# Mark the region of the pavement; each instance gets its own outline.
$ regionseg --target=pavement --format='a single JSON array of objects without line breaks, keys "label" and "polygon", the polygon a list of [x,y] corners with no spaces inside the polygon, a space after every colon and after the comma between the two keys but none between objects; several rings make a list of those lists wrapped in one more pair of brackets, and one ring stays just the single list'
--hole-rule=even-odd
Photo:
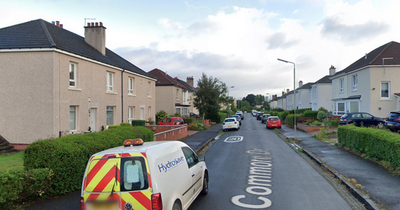
[{"label": "pavement", "polygon": [[222,125],[221,123],[211,124],[210,128],[200,132],[192,132],[188,133],[189,136],[180,141],[184,142],[190,146],[195,152],[199,152],[202,148],[210,142],[214,140],[215,137],[219,135],[219,134],[222,130]]},{"label": "pavement", "polygon": [[[350,152],[340,148],[337,146],[326,143],[312,137],[312,135],[297,129],[296,135],[296,139],[301,139],[300,141],[292,145],[295,147],[301,147],[306,154],[328,170],[345,185],[358,200],[364,204],[367,209],[392,209],[390,210],[400,209],[400,177],[391,173],[376,163],[372,162]],[[290,139],[294,139],[294,129],[290,128],[285,125],[283,125],[280,132],[284,138]],[[356,185],[359,184],[357,189],[354,185]]]}]

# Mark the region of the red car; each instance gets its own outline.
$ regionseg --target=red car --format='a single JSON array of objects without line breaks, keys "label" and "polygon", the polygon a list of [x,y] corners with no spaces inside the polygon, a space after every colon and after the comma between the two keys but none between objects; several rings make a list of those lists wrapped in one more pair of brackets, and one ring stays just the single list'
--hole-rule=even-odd
[{"label": "red car", "polygon": [[168,125],[183,126],[184,124],[184,120],[180,117],[168,117],[164,119],[157,125]]},{"label": "red car", "polygon": [[280,120],[279,117],[275,116],[271,116],[273,117],[268,117],[266,124],[266,128],[268,129],[273,128],[278,128],[280,129],[282,125]]}]

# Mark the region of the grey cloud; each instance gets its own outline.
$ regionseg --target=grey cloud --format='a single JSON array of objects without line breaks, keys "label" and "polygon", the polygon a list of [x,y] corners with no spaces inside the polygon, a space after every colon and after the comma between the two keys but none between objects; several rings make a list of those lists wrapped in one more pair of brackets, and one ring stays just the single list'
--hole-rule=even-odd
[{"label": "grey cloud", "polygon": [[198,21],[194,23],[187,28],[188,35],[191,36],[197,36],[200,34],[218,31],[220,28],[219,24],[215,22],[208,20],[204,20],[202,21]]},{"label": "grey cloud", "polygon": [[281,32],[278,32],[270,36],[266,39],[266,43],[268,44],[268,49],[272,50],[275,49],[286,49],[291,47],[299,43],[299,40],[295,40],[289,41],[287,39],[286,34],[285,34]]},{"label": "grey cloud", "polygon": [[326,19],[323,23],[324,25],[322,30],[322,34],[327,37],[330,38],[338,39],[346,43],[352,43],[359,42],[363,40],[377,36],[388,31],[389,27],[388,24],[369,21],[363,24],[353,25],[348,25],[344,24],[336,17],[331,17]]}]

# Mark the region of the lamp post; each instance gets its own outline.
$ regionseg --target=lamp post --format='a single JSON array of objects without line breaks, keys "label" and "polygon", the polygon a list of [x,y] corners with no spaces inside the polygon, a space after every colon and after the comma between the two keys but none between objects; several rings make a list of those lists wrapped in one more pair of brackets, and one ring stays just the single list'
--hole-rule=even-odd
[{"label": "lamp post", "polygon": [[295,81],[295,63],[290,61],[288,61],[281,59],[278,58],[277,60],[282,62],[289,63],[293,64],[294,67],[293,72],[293,84],[294,98],[293,103],[294,101],[293,111],[294,109],[294,140],[296,140],[297,129],[296,116],[296,98]]},{"label": "lamp post", "polygon": [[228,94],[228,103],[227,107],[228,113],[228,117],[230,117],[230,113],[229,100],[229,90],[230,88],[234,88],[234,86],[231,86],[227,88]]}]

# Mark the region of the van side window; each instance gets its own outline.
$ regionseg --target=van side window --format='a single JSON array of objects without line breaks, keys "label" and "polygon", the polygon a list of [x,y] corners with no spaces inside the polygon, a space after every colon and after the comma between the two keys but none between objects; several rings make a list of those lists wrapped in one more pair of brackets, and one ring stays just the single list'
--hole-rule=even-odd
[{"label": "van side window", "polygon": [[121,191],[133,191],[147,189],[149,184],[148,181],[148,176],[146,166],[144,159],[145,158],[139,157],[127,157],[121,159],[121,173],[120,177],[121,187]]},{"label": "van side window", "polygon": [[189,168],[190,168],[198,163],[198,158],[196,154],[189,148],[185,147],[183,147],[182,150],[185,156],[186,160],[187,163]]}]

